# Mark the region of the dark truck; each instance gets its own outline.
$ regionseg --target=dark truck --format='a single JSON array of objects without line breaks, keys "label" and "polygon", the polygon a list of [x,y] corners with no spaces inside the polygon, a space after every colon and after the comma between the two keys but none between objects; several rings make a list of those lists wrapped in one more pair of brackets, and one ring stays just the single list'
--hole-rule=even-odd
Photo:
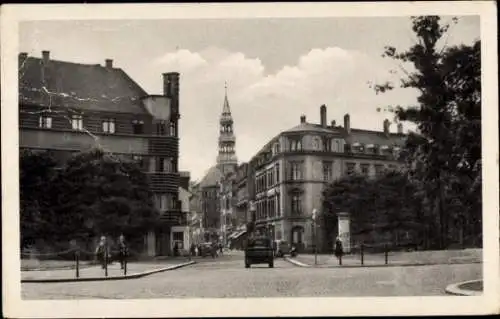
[{"label": "dark truck", "polygon": [[274,254],[273,243],[271,239],[263,236],[248,238],[245,249],[245,268],[249,268],[253,264],[268,264],[270,269],[274,267]]}]

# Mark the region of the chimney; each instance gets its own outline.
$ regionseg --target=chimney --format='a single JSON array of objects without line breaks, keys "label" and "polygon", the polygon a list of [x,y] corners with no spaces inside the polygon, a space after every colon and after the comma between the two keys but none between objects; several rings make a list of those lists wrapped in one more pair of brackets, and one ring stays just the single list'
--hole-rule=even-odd
[{"label": "chimney", "polygon": [[398,123],[397,128],[397,133],[399,134],[403,134],[403,127],[402,123]]},{"label": "chimney", "polygon": [[50,59],[50,51],[42,51],[42,58],[44,65],[47,65],[49,63]]},{"label": "chimney", "polygon": [[383,126],[384,132],[387,136],[390,132],[389,130],[390,124],[390,123],[388,119],[385,119],[383,123]]},{"label": "chimney", "polygon": [[327,126],[327,122],[326,118],[327,116],[327,112],[326,105],[323,104],[320,108],[320,116],[321,126],[324,128],[328,127]]},{"label": "chimney", "polygon": [[336,126],[336,122],[337,121],[333,120],[331,122],[331,127],[335,127]]},{"label": "chimney", "polygon": [[175,72],[170,72],[168,73],[163,73],[163,95],[171,99],[171,108],[172,114],[179,115],[179,73]]},{"label": "chimney", "polygon": [[108,69],[112,69],[113,67],[113,60],[111,59],[106,59],[105,62],[105,67]]},{"label": "chimney", "polygon": [[345,114],[344,119],[344,127],[347,133],[350,134],[350,118],[349,114]]},{"label": "chimney", "polygon": [[301,115],[300,119],[300,123],[306,123],[306,116],[305,115]]}]

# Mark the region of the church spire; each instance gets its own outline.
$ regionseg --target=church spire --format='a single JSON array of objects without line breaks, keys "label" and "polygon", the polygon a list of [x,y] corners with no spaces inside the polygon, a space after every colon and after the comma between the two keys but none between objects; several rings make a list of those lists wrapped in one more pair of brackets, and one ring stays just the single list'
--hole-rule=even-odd
[{"label": "church spire", "polygon": [[222,114],[225,115],[229,115],[231,114],[230,107],[228,100],[227,93],[227,80],[225,83],[225,95],[224,99],[223,108]]},{"label": "church spire", "polygon": [[219,150],[217,158],[217,166],[221,171],[224,175],[231,171],[234,171],[237,165],[237,159],[235,151],[235,146],[236,140],[233,129],[233,120],[230,109],[227,92],[227,82],[225,82],[225,93],[222,113],[220,119],[220,133],[218,141]]}]

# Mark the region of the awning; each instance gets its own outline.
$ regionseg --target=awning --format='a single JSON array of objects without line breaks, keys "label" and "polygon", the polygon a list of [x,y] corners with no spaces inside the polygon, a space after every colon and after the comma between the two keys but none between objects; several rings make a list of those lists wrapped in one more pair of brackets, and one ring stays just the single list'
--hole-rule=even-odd
[{"label": "awning", "polygon": [[374,144],[367,144],[366,147],[369,148],[374,148],[375,147]]},{"label": "awning", "polygon": [[390,146],[385,145],[381,146],[382,151],[383,150],[386,150],[390,148],[388,147]]},{"label": "awning", "polygon": [[234,239],[236,239],[240,237],[248,231],[243,231],[238,233],[236,234],[238,235],[234,236],[233,240]]},{"label": "awning", "polygon": [[361,146],[362,145],[358,142],[356,142],[351,145],[355,147]]}]

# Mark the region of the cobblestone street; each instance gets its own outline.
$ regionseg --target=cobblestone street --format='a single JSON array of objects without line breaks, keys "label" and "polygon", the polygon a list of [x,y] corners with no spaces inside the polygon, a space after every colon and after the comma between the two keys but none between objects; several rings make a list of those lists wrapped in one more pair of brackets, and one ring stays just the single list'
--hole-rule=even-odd
[{"label": "cobblestone street", "polygon": [[209,258],[198,258],[196,264],[179,269],[156,274],[138,279],[114,281],[55,283],[22,283],[22,299],[90,299],[95,298],[110,299],[157,298],[182,298],[199,297],[212,298],[227,297],[231,298],[250,297],[307,297],[322,296],[326,297],[341,296],[419,296],[444,295],[446,286],[455,282],[478,279],[482,277],[482,264],[441,265],[408,267],[354,268],[337,269],[297,267],[281,259],[275,260],[275,268],[267,268],[267,265],[253,265],[251,269],[245,269],[242,254],[238,252],[215,259]]}]

